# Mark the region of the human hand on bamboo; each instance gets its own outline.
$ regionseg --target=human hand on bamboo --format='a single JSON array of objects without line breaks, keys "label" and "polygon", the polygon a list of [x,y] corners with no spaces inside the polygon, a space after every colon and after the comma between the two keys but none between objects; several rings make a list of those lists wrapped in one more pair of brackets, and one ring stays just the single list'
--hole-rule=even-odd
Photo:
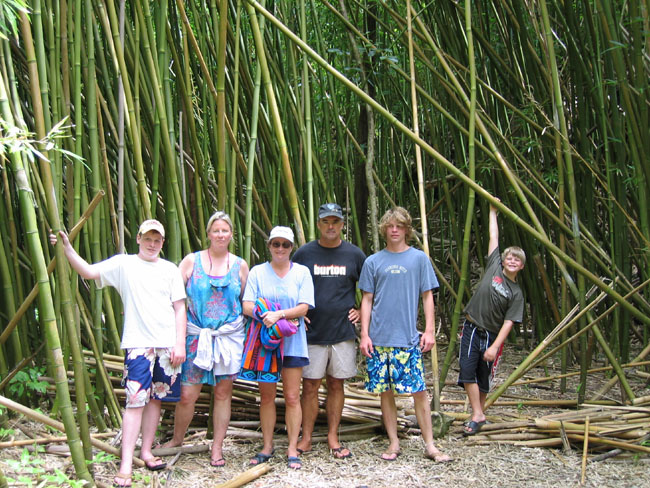
[{"label": "human hand on bamboo", "polygon": [[57,234],[61,239],[61,241],[64,247],[66,247],[71,244],[70,243],[69,239],[66,233],[61,230],[60,231],[56,234],[50,229],[49,239],[52,246],[56,246],[58,239]]},{"label": "human hand on bamboo", "polygon": [[[496,206],[491,202],[489,208],[490,212],[494,212],[494,213],[498,214],[498,210]],[[500,203],[501,203],[501,201],[500,199],[495,197],[495,200]]]}]

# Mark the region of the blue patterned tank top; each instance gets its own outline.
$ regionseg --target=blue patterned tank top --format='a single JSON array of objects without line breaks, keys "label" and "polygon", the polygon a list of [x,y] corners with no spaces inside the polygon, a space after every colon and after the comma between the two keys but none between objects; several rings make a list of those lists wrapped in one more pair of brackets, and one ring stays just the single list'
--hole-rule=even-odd
[{"label": "blue patterned tank top", "polygon": [[224,324],[235,320],[242,312],[242,306],[240,298],[241,290],[240,270],[241,258],[237,257],[225,276],[219,277],[209,276],[204,270],[201,260],[201,252],[197,251],[195,255],[193,271],[186,284],[187,302],[187,320],[200,328],[218,329]]}]

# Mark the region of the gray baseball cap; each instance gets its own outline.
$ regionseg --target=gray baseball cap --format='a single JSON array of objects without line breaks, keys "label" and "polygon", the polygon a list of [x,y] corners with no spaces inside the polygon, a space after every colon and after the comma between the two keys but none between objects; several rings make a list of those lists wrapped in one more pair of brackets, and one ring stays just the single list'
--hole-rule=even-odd
[{"label": "gray baseball cap", "polygon": [[341,206],[336,203],[326,203],[320,206],[318,214],[318,218],[320,219],[328,217],[335,217],[343,219],[343,215],[342,211]]}]

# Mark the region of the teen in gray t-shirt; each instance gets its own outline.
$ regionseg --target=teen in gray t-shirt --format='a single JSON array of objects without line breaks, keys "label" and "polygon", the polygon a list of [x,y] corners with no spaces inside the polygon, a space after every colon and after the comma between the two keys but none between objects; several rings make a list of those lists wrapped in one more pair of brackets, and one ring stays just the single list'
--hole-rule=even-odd
[{"label": "teen in gray t-shirt", "polygon": [[431,263],[425,253],[412,247],[400,252],[392,252],[384,249],[366,259],[359,281],[359,289],[374,294],[369,335],[374,345],[392,347],[412,347],[419,343],[419,335],[416,327],[419,299],[423,292],[437,289],[439,285]]}]

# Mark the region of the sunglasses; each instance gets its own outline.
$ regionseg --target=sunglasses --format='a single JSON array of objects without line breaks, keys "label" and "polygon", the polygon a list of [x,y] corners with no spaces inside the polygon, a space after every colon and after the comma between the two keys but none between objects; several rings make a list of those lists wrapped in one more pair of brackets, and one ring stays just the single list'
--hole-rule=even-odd
[{"label": "sunglasses", "polygon": [[277,248],[283,247],[283,248],[287,249],[292,247],[292,243],[291,243],[288,241],[278,242],[280,241],[273,241],[271,244],[272,247]]}]

